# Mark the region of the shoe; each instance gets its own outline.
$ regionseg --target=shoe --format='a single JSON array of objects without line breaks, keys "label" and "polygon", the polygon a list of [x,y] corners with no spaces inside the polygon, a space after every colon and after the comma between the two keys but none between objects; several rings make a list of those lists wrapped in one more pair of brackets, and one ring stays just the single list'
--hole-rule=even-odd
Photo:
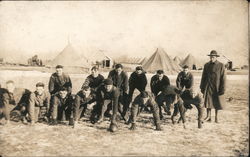
[{"label": "shoe", "polygon": [[162,128],[161,128],[159,123],[157,123],[156,126],[156,130],[158,131],[162,131]]},{"label": "shoe", "polygon": [[26,118],[24,116],[22,119],[23,124],[28,124],[28,122]]},{"label": "shoe", "polygon": [[130,126],[130,130],[136,130],[136,123],[132,123],[131,128]]},{"label": "shoe", "polygon": [[58,121],[54,119],[52,119],[50,123],[50,125],[57,125],[58,123]]},{"label": "shoe", "polygon": [[118,129],[117,125],[115,124],[111,124],[109,130],[112,132],[116,132]]},{"label": "shoe", "polygon": [[98,119],[96,123],[101,124],[103,122],[103,118],[100,118],[99,121]]}]

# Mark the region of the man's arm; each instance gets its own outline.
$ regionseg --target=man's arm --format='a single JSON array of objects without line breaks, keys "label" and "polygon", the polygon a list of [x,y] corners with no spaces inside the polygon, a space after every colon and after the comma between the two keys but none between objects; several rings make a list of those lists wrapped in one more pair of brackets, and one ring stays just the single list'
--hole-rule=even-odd
[{"label": "man's arm", "polygon": [[219,95],[223,95],[225,93],[226,79],[226,74],[225,69],[223,64],[222,63],[221,70],[220,80],[219,91]]},{"label": "man's arm", "polygon": [[204,94],[205,86],[205,84],[207,76],[207,70],[206,65],[205,63],[204,68],[202,74],[201,80],[200,87],[202,94]]},{"label": "man's arm", "polygon": [[181,86],[181,73],[179,73],[176,80],[176,86],[181,89],[182,89]]},{"label": "man's arm", "polygon": [[51,94],[55,94],[53,93],[55,84],[55,80],[53,76],[50,77],[48,88],[49,86],[49,91]]}]

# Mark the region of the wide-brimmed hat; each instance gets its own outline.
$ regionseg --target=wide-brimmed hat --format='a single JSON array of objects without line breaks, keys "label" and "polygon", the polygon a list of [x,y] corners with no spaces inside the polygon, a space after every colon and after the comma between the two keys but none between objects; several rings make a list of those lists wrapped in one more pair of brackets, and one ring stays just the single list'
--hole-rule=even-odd
[{"label": "wide-brimmed hat", "polygon": [[216,52],[218,51],[212,50],[208,56],[214,56],[219,57],[218,53]]}]

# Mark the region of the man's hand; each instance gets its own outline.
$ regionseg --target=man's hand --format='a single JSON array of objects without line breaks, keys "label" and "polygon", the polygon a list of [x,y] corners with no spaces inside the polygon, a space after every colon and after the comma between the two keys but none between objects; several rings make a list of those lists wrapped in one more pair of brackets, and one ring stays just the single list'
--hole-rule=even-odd
[{"label": "man's hand", "polygon": [[131,128],[130,126],[130,130],[136,130],[136,123],[132,123]]}]

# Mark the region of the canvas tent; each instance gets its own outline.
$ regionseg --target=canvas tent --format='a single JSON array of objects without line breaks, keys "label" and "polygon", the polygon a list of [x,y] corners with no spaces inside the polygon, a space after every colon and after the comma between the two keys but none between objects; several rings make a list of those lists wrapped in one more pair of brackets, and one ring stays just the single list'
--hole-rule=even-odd
[{"label": "canvas tent", "polygon": [[189,66],[190,69],[195,70],[196,70],[202,67],[201,62],[200,64],[198,60],[196,60],[196,59],[193,55],[189,54],[188,55],[180,64],[181,68],[182,67],[186,65]]},{"label": "canvas tent", "polygon": [[67,67],[78,67],[89,68],[89,64],[87,62],[86,58],[82,56],[80,56],[80,53],[74,48],[70,42],[69,42],[67,46],[49,63],[47,63],[51,66],[55,66],[59,64],[64,66]]},{"label": "canvas tent", "polygon": [[142,65],[145,70],[149,72],[156,72],[158,70],[164,70],[165,73],[170,74],[174,74],[180,71],[181,69],[181,67],[174,62],[163,49],[164,48],[157,48],[157,49],[153,55]]},{"label": "canvas tent", "polygon": [[175,63],[179,65],[181,63],[181,59],[177,56],[173,59]]}]

